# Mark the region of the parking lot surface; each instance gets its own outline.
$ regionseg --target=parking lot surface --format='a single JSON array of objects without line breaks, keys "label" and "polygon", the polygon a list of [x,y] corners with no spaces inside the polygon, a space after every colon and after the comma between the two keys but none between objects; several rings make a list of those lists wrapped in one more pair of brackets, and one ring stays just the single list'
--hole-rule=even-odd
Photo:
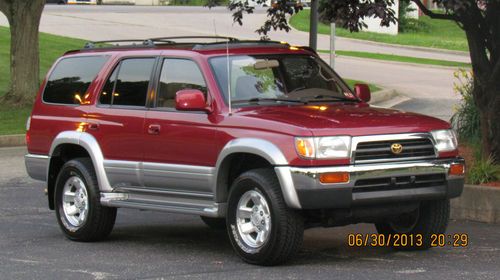
[{"label": "parking lot surface", "polygon": [[408,252],[396,251],[389,248],[349,247],[347,241],[348,233],[374,233],[374,226],[367,224],[325,229],[311,229],[306,231],[303,248],[293,261],[282,266],[264,267],[249,265],[241,261],[234,253],[224,231],[217,231],[206,227],[198,217],[166,213],[120,209],[114,231],[108,240],[95,243],[80,243],[67,240],[59,230],[54,212],[48,210],[43,182],[34,181],[28,178],[24,170],[24,148],[2,148],[0,155],[0,279],[9,279],[217,279],[406,279],[500,279],[500,241],[498,237],[500,226],[479,223],[451,221],[448,233],[465,233],[469,235],[469,246],[456,248],[452,247],[434,248],[428,251]]}]

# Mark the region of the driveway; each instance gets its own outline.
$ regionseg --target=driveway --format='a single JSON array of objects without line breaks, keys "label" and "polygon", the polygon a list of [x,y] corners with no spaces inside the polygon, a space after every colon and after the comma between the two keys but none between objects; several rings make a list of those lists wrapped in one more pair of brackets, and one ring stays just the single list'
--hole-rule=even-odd
[{"label": "driveway", "polygon": [[116,225],[108,240],[94,243],[71,242],[59,231],[54,212],[47,209],[47,197],[43,194],[44,182],[30,180],[25,173],[23,157],[26,148],[1,148],[0,153],[0,267],[1,279],[246,279],[403,279],[500,279],[500,241],[498,237],[499,225],[451,221],[448,230],[449,234],[464,233],[469,235],[469,245],[465,247],[451,247],[435,248],[427,251],[409,252],[396,251],[390,248],[348,247],[347,236],[351,233],[374,233],[374,228],[370,223],[326,229],[321,228],[306,230],[303,248],[292,262],[276,267],[263,267],[245,264],[234,253],[224,231],[212,230],[205,226],[198,217],[194,216],[126,209],[119,209]]}]

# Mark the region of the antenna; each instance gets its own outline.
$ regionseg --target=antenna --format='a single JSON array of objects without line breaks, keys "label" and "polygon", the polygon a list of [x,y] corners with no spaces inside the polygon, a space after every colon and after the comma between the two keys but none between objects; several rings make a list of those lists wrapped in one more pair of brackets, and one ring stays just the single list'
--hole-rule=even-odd
[{"label": "antenna", "polygon": [[219,36],[217,34],[216,23],[214,18],[213,21],[214,33],[215,37]]},{"label": "antenna", "polygon": [[229,52],[229,45],[228,47],[229,41],[226,41],[226,52],[227,70],[227,79],[228,93],[228,97],[229,115],[233,114],[232,113],[231,96],[231,82],[230,71]]}]

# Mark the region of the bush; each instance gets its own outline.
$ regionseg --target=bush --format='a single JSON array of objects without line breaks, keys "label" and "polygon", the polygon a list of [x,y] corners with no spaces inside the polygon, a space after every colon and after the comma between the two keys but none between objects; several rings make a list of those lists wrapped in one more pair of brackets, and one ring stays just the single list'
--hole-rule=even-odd
[{"label": "bush", "polygon": [[474,101],[473,95],[474,85],[472,72],[462,69],[460,69],[453,74],[458,80],[458,82],[454,84],[454,89],[462,98],[461,102],[457,108],[455,114],[451,117],[451,122],[461,140],[474,141],[481,138],[480,127],[480,118],[479,111]]},{"label": "bush", "polygon": [[486,160],[481,160],[475,161],[473,165],[470,168],[467,173],[467,179],[468,183],[473,184],[482,184],[490,182],[499,181],[500,179],[500,166],[493,164],[493,160],[491,157]]},{"label": "bush", "polygon": [[430,27],[424,22],[417,19],[411,18],[401,18],[399,22],[399,32],[404,33],[413,33],[424,32],[428,32],[430,31]]},{"label": "bush", "polygon": [[417,19],[407,17],[408,12],[413,11],[415,9],[410,7],[410,0],[399,0],[399,8],[398,12],[399,14],[398,23],[399,23],[398,27],[398,31],[402,33],[410,33],[427,32],[431,29],[426,23]]}]

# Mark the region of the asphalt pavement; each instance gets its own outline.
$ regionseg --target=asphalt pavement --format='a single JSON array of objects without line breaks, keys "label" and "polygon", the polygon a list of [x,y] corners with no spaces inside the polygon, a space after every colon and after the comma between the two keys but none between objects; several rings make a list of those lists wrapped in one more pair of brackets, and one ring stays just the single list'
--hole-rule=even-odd
[{"label": "asphalt pavement", "polygon": [[363,224],[335,228],[306,230],[303,248],[295,259],[283,266],[271,267],[260,267],[244,263],[234,254],[225,232],[209,229],[195,216],[126,209],[119,209],[116,225],[108,240],[94,243],[73,242],[66,239],[59,230],[54,212],[48,210],[46,197],[43,193],[44,183],[29,179],[25,172],[23,157],[26,148],[1,148],[0,156],[0,279],[207,279],[402,279],[500,279],[500,241],[498,237],[500,226],[479,223],[451,221],[448,234],[465,233],[469,235],[469,245],[464,248],[446,247],[416,252],[401,252],[388,248],[348,247],[347,238],[348,233],[373,233],[373,225]]}]

